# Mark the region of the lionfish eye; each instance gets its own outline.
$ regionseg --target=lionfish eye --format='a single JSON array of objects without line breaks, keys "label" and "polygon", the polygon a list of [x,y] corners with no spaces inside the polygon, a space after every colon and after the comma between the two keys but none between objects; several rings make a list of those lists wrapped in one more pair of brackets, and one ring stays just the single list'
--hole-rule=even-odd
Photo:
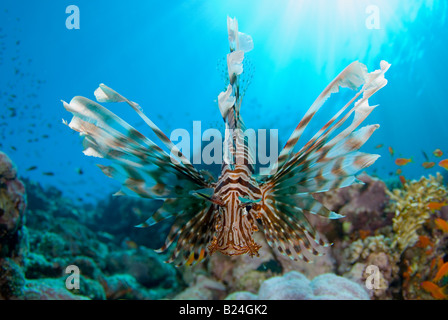
[{"label": "lionfish eye", "polygon": [[241,202],[239,206],[241,207],[245,207],[248,213],[252,208],[254,207],[252,206],[257,206],[261,199],[253,200],[254,199],[249,199],[241,197],[239,197],[239,199]]}]

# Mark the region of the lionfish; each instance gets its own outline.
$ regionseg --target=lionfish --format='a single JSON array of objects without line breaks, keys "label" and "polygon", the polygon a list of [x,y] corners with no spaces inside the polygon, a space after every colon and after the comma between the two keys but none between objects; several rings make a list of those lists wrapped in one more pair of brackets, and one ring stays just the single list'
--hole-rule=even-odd
[{"label": "lionfish", "polygon": [[[218,95],[218,105],[225,124],[224,154],[220,177],[216,181],[208,171],[196,169],[173,142],[144,114],[140,106],[103,84],[94,92],[98,102],[125,102],[142,118],[171,154],[169,154],[118,116],[96,102],[80,96],[74,97],[69,104],[63,101],[64,108],[73,114],[71,123],[63,122],[83,136],[84,155],[110,159],[111,165],[98,165],[104,174],[119,181],[123,187],[115,195],[137,196],[148,199],[163,200],[163,204],[140,227],[152,226],[165,219],[172,218],[173,223],[163,246],[157,252],[168,252],[168,262],[174,262],[177,266],[194,264],[217,251],[230,256],[246,254],[256,257],[261,246],[254,241],[253,234],[261,229],[270,246],[292,259],[310,261],[313,255],[321,255],[324,247],[331,245],[314,230],[306,215],[314,214],[331,219],[337,219],[343,216],[328,209],[314,198],[313,194],[344,187],[361,182],[355,177],[358,172],[374,163],[380,156],[358,151],[380,125],[369,125],[356,130],[376,106],[370,106],[367,99],[387,84],[384,74],[391,65],[382,60],[378,70],[368,73],[366,66],[356,61],[347,66],[325,89],[311,106],[293,132],[268,175],[255,174],[253,150],[247,146],[247,138],[243,132],[245,127],[240,112],[243,94],[241,88],[244,55],[254,48],[251,36],[238,31],[238,20],[227,17],[227,23],[230,52],[227,56],[228,82],[227,90]],[[340,88],[350,88],[356,93],[311,139],[300,148],[296,146],[306,127],[331,94],[339,92]],[[353,119],[346,129],[342,127],[353,113]]]}]

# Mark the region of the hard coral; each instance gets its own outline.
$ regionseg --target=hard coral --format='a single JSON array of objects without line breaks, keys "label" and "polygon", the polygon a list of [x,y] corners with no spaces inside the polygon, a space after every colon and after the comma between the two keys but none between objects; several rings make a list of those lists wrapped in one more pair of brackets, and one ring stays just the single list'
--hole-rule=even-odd
[{"label": "hard coral", "polygon": [[384,252],[390,252],[390,239],[389,239],[383,235],[380,235],[372,237],[368,237],[364,239],[360,239],[352,243],[346,252],[349,263],[354,263],[362,259],[367,259],[371,253]]},{"label": "hard coral", "polygon": [[397,279],[399,270],[397,264],[399,260],[399,255],[390,247],[391,240],[383,235],[372,236],[352,242],[344,251],[345,260],[339,267],[339,271],[343,273],[347,277],[358,283],[363,284],[370,278],[371,272],[366,268],[373,266],[377,268],[379,278],[374,279],[372,286],[372,290],[369,290],[370,295],[377,299],[391,299],[391,292],[388,291],[391,283]]},{"label": "hard coral", "polygon": [[418,232],[421,227],[431,216],[431,211],[427,206],[432,202],[443,202],[447,197],[448,192],[443,183],[443,176],[438,172],[436,178],[430,175],[429,178],[423,177],[418,181],[409,181],[404,184],[402,189],[395,189],[391,192],[387,191],[392,201],[390,207],[395,213],[393,220],[394,241],[391,246],[397,246],[401,253],[407,248],[413,246],[418,241],[419,237]]},{"label": "hard coral", "polygon": [[310,281],[302,274],[296,271],[291,271],[280,277],[274,277],[264,281],[259,290],[257,295],[247,292],[234,292],[225,299],[232,300],[244,299],[277,300],[365,300],[369,300],[369,296],[364,288],[356,283],[334,274],[324,274],[316,277]]},{"label": "hard coral", "polygon": [[172,299],[177,300],[210,300],[219,299],[225,296],[226,288],[223,284],[217,281],[211,279],[203,275],[198,275],[196,279],[194,284],[183,291],[177,295]]}]

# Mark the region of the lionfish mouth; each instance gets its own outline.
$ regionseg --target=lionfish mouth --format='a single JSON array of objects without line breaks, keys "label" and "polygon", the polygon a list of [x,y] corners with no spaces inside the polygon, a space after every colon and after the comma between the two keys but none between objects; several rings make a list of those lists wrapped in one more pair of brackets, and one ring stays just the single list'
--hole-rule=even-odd
[{"label": "lionfish mouth", "polygon": [[222,253],[226,255],[232,256],[236,255],[240,255],[246,253],[248,249],[247,247],[239,247],[231,245],[228,246],[219,250]]},{"label": "lionfish mouth", "polygon": [[245,244],[239,245],[229,242],[223,245],[219,245],[219,240],[215,237],[212,241],[208,247],[211,256],[215,251],[218,251],[225,255],[232,256],[240,255],[244,254],[248,254],[252,257],[255,256],[259,256],[258,252],[262,245],[257,244],[251,237],[249,242]]},{"label": "lionfish mouth", "polygon": [[233,245],[230,245],[226,248],[224,250],[220,250],[220,252],[226,255],[232,256],[236,255],[249,254],[249,256],[253,257],[254,256],[259,256],[258,252],[261,247],[261,245],[259,245],[253,241],[252,242],[252,243],[248,245],[241,247]]}]

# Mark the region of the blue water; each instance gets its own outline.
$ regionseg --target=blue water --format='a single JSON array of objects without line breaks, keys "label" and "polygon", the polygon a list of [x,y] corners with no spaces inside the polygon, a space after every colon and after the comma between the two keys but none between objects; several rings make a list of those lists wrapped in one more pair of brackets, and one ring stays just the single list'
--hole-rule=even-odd
[{"label": "blue water", "polygon": [[[280,141],[285,141],[313,101],[331,80],[350,62],[357,60],[367,65],[370,71],[378,69],[381,59],[393,64],[386,76],[390,83],[372,98],[370,103],[380,105],[367,120],[366,124],[378,123],[382,126],[362,149],[383,155],[368,172],[375,172],[385,179],[398,168],[386,148],[390,146],[395,150],[395,156],[413,157],[414,162],[403,168],[403,175],[412,178],[442,170],[437,166],[430,170],[422,169],[423,151],[435,162],[445,159],[432,157],[432,151],[438,147],[448,155],[448,111],[445,100],[447,63],[447,3],[443,1],[327,1],[272,0],[218,1],[45,1],[3,0],[0,12],[0,150],[7,152],[18,166],[21,175],[61,189],[68,196],[88,202],[105,197],[119,189],[118,183],[106,178],[94,164],[102,161],[83,156],[80,137],[62,124],[62,119],[71,120],[70,114],[62,107],[61,99],[69,102],[76,94],[94,99],[93,91],[103,82],[141,105],[148,116],[168,134],[177,127],[191,130],[193,121],[202,120],[202,129],[223,126],[216,101],[225,84],[221,74],[224,67],[223,60],[228,51],[226,16],[237,17],[241,31],[252,36],[256,48],[246,56],[253,68],[253,80],[248,89],[241,109],[247,127],[279,129]],[[114,104],[111,109],[146,134],[148,130],[129,107]],[[80,9],[80,30],[66,28],[66,7],[74,4]],[[367,29],[366,22],[370,15],[365,9],[372,4],[379,10],[379,29]],[[337,109],[336,105],[325,108],[319,119],[325,122]],[[374,149],[378,144],[385,144],[381,149]]]}]

